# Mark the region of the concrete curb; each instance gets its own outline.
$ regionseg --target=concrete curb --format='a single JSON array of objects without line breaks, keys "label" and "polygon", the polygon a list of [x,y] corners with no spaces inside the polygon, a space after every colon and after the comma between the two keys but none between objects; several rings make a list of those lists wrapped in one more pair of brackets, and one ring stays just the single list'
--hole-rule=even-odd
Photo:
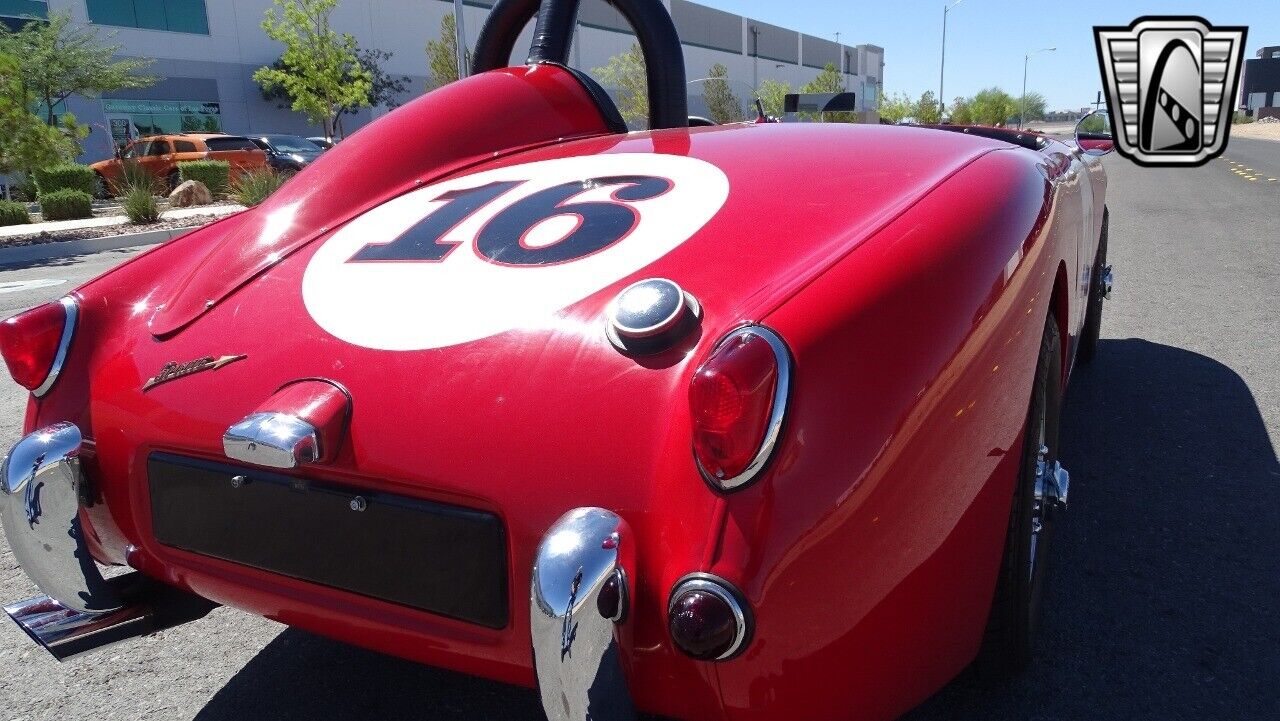
[{"label": "concrete curb", "polygon": [[92,254],[122,248],[163,243],[203,226],[158,230],[97,238],[54,242],[5,248],[0,248],[0,267],[25,264],[46,260]]}]

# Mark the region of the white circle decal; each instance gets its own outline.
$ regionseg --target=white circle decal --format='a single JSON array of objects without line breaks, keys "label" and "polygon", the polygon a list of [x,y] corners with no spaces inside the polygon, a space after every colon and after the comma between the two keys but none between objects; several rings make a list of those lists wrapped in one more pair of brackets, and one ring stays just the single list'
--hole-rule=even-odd
[{"label": "white circle decal", "polygon": [[517,328],[546,325],[558,311],[651,264],[690,238],[721,209],[730,192],[727,176],[716,166],[690,157],[653,154],[609,154],[542,161],[483,172],[414,190],[367,212],[334,233],[312,257],[303,277],[302,292],[306,309],[324,330],[350,343],[375,349],[412,350],[446,347],[479,339]]}]

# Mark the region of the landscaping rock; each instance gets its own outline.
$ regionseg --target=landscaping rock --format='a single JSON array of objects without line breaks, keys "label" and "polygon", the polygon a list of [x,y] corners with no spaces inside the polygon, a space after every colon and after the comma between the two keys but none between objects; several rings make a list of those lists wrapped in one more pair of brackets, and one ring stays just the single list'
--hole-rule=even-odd
[{"label": "landscaping rock", "polygon": [[214,201],[211,192],[203,183],[193,180],[189,180],[180,184],[169,196],[169,200],[172,207],[187,207],[210,204]]}]

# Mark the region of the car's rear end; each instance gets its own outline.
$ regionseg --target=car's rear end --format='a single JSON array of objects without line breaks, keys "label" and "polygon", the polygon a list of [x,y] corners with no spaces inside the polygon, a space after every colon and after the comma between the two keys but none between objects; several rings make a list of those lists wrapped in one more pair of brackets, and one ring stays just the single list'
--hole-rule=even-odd
[{"label": "car's rear end", "polygon": [[[921,654],[927,638],[894,647],[893,621],[936,632],[981,611],[982,583],[937,589],[939,559],[978,576],[995,570],[971,545],[999,541],[987,479],[1007,468],[1018,395],[976,406],[1024,369],[1014,331],[1026,314],[1005,287],[1043,306],[1030,281],[1045,262],[1041,217],[1047,179],[1033,151],[937,131],[765,124],[621,134],[578,76],[552,64],[484,73],[441,89],[337,145],[264,204],[146,253],[67,297],[0,326],[0,347],[15,379],[33,392],[22,439],[4,470],[3,526],[21,563],[47,596],[6,609],[38,641],[65,655],[202,612],[199,601],[162,599],[148,587],[104,582],[92,561],[127,566],[167,587],[398,656],[539,689],[552,718],[625,718],[631,708],[690,719],[756,718],[789,707],[802,716],[839,708],[846,663],[879,681],[917,665],[919,678],[865,706],[872,717],[897,707],[963,660],[970,639]],[[402,150],[372,170],[360,163],[394,139]],[[920,428],[941,418],[964,430],[939,437]],[[999,203],[971,190],[989,186]]]},{"label": "car's rear end", "polygon": [[247,173],[267,168],[268,166],[266,153],[247,137],[230,135],[204,135],[196,136],[206,148],[206,159],[227,162],[231,167],[231,175],[233,179]]}]

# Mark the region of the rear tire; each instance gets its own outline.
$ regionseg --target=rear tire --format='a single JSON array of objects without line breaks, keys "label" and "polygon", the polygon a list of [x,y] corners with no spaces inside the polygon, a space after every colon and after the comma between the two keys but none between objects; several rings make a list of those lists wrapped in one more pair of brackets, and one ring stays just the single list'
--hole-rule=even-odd
[{"label": "rear tire", "polygon": [[167,192],[171,193],[182,183],[179,171],[175,170],[167,176]]},{"label": "rear tire", "polygon": [[978,660],[978,670],[984,677],[999,680],[1020,672],[1030,663],[1049,550],[1054,508],[1047,498],[1036,499],[1036,486],[1041,464],[1051,469],[1058,458],[1059,423],[1062,398],[1062,361],[1060,333],[1055,319],[1051,314],[1045,324],[1025,431],[1019,473],[1013,491],[1010,517],[1001,567],[981,653]]},{"label": "rear tire", "polygon": [[1104,208],[1104,216],[1099,246],[1092,273],[1085,319],[1078,344],[1077,360],[1082,363],[1089,363],[1095,357],[1100,336],[1100,331],[1104,301],[1101,283],[1101,276],[1107,263],[1107,254],[1109,219],[1109,214]]},{"label": "rear tire", "polygon": [[95,171],[94,195],[95,199],[102,200],[108,199],[111,195],[110,191],[110,187],[105,178],[102,174]]}]

